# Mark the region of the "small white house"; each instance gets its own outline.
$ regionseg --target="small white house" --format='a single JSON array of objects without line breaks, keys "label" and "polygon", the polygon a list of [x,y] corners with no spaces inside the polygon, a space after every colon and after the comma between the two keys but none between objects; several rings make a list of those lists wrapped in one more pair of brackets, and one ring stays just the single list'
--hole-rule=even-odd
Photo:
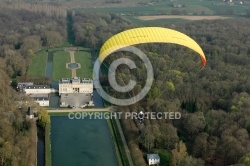
[{"label": "small white house", "polygon": [[35,102],[39,104],[41,106],[49,106],[49,99],[43,98],[38,98],[40,99],[36,99]]},{"label": "small white house", "polygon": [[147,160],[149,165],[159,165],[160,163],[160,158],[158,154],[147,154]]},{"label": "small white house", "polygon": [[30,95],[29,95],[33,100],[41,106],[49,106],[49,95],[47,94],[32,94]]}]

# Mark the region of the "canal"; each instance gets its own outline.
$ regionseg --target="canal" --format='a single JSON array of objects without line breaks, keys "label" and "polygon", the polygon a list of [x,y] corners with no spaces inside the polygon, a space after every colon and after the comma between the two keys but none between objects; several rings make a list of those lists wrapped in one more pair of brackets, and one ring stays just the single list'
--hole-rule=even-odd
[{"label": "canal", "polygon": [[[87,165],[96,166],[108,165],[111,166],[117,166],[118,164],[114,148],[114,145],[106,119],[91,119],[87,118],[79,120],[72,120],[65,116],[51,116],[51,140],[52,158],[52,162],[53,166],[89,166]],[[38,132],[37,153],[37,166],[45,166],[45,150],[44,133],[41,131]],[[46,71],[46,77],[49,77],[52,83],[52,88],[58,89],[58,82],[52,80],[53,60],[53,52],[49,52],[48,57]],[[103,108],[104,106],[102,98],[94,89],[93,95],[93,99],[96,108]],[[50,94],[50,104],[49,108],[59,109],[59,98],[57,94]]]},{"label": "canal", "polygon": [[89,117],[79,120],[73,119],[75,120],[70,119],[66,116],[51,116],[51,136],[52,158],[52,165],[55,166],[107,166],[116,166],[118,165],[114,148],[114,146],[107,122],[105,119],[90,119]]},{"label": "canal", "polygon": [[37,166],[44,166],[45,164],[45,146],[44,137],[44,133],[41,129],[37,128],[38,132],[38,136],[37,149]]}]

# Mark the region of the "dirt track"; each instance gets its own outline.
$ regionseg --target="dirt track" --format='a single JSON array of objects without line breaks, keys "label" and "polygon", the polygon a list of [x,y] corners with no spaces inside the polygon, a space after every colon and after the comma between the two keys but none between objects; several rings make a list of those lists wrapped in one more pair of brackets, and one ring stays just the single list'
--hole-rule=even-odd
[{"label": "dirt track", "polygon": [[185,16],[171,15],[157,15],[153,16],[141,16],[137,17],[138,19],[146,21],[152,20],[163,19],[175,19],[175,18],[179,19],[194,20],[208,20],[223,19],[227,19],[230,17],[216,16],[187,16],[183,15]]}]

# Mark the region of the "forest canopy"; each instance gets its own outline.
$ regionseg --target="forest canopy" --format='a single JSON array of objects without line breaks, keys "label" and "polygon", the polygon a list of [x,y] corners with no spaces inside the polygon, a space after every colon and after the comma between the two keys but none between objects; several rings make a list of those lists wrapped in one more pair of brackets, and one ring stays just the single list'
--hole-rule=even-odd
[{"label": "forest canopy", "polygon": [[[172,158],[167,163],[171,165],[189,165],[195,165],[199,166],[204,165],[228,165],[244,163],[250,152],[250,142],[249,138],[250,126],[250,115],[249,111],[250,93],[250,54],[249,41],[250,31],[248,27],[250,26],[250,19],[238,18],[236,19],[199,21],[182,24],[166,25],[166,27],[172,28],[182,32],[194,38],[201,46],[204,51],[207,58],[207,66],[199,72],[195,74],[188,75],[187,79],[182,78],[178,69],[182,67],[184,63],[191,63],[191,59],[185,58],[174,63],[176,70],[169,70],[169,64],[173,56],[181,56],[181,54],[189,54],[186,49],[171,45],[153,44],[139,45],[138,47],[144,51],[150,59],[154,68],[154,84],[146,98],[142,101],[134,105],[127,107],[120,107],[119,109],[125,111],[138,111],[161,112],[178,111],[182,113],[182,120],[145,120],[142,125],[135,120],[122,120],[124,129],[134,158],[137,165],[146,165],[142,154],[162,149],[171,154]],[[82,32],[96,34],[100,34],[95,32],[107,26],[106,24],[99,25],[98,30],[95,25],[95,19],[88,20],[87,14],[76,14],[74,19],[75,35],[82,33],[78,27],[90,27]],[[139,78],[139,85],[134,89],[132,93],[136,93],[143,85],[143,79],[145,79],[145,75],[140,67],[132,74],[131,78]],[[95,37],[89,46],[98,46],[109,38],[107,35],[104,39]],[[118,75],[126,80],[130,74],[124,66]],[[179,75],[171,84],[173,88],[166,89],[167,83],[169,86],[169,78],[176,77]],[[113,32],[121,32],[122,28],[114,28],[117,26],[110,26]],[[75,20],[80,20],[84,17],[86,26],[78,26],[83,23]],[[121,96],[111,89],[110,92],[115,96]],[[88,41],[79,40],[84,44]],[[162,90],[167,90],[160,96]],[[96,17],[91,14],[91,18]],[[185,157],[178,158],[180,155]]]},{"label": "forest canopy", "polygon": [[[178,56],[178,54],[187,54],[185,49],[173,47],[157,44],[141,46],[148,54],[154,67],[155,81],[153,86],[146,99],[136,105],[120,109],[126,111],[137,111],[161,112],[178,111],[182,113],[182,120],[145,120],[143,126],[136,121],[123,120],[124,127],[131,145],[135,150],[137,146],[144,152],[151,152],[157,149],[164,149],[171,153],[172,158],[169,162],[170,166],[178,163],[196,165],[229,165],[243,163],[250,151],[250,141],[249,137],[250,127],[250,115],[249,111],[250,93],[250,55],[249,40],[250,32],[249,28],[250,24],[250,19],[229,19],[225,20],[201,21],[184,24],[177,24],[172,27],[189,35],[199,43],[204,51],[207,58],[207,64],[205,68],[198,73],[191,75],[186,80],[179,77],[173,81],[176,90],[168,89],[159,97],[161,91],[166,88],[166,82],[171,75],[166,77],[171,71],[168,70],[170,55]],[[188,155],[182,158],[177,157],[180,152],[176,146],[177,145],[185,149]],[[175,63],[177,71],[184,64],[191,61],[187,58]],[[133,73],[136,78],[144,78],[141,71]],[[137,165],[145,164],[142,159]],[[136,151],[137,156],[143,155]],[[185,146],[179,141],[184,141]]]},{"label": "forest canopy", "polygon": [[42,49],[42,47],[53,47],[61,45],[66,39],[66,20],[62,18],[59,18],[53,14],[49,16],[42,12],[28,11],[24,9],[5,9],[1,3],[0,8],[0,56],[0,124],[0,166],[32,166],[36,165],[36,152],[37,130],[35,121],[26,121],[26,113],[29,105],[22,105],[21,109],[18,106],[20,101],[29,101],[29,99],[18,94],[11,86],[11,77],[15,78],[18,76],[25,76],[29,65],[38,51]]},{"label": "forest canopy", "polygon": [[53,47],[61,45],[66,39],[66,20],[62,18],[51,17],[47,16],[41,12],[34,13],[26,10],[18,10],[0,9],[0,30],[0,63],[5,64],[1,68],[11,77],[25,75],[28,67],[37,52],[43,47]]},{"label": "forest canopy", "polygon": [[[164,155],[170,154],[171,158],[165,162],[171,165],[195,165],[200,166],[205,164],[210,165],[229,165],[248,162],[250,151],[250,141],[249,137],[250,127],[250,38],[250,20],[241,18],[237,19],[198,21],[181,24],[168,24],[164,27],[178,30],[194,38],[201,46],[207,58],[207,66],[199,72],[183,80],[182,73],[179,69],[185,63],[190,63],[192,59],[183,59],[174,63],[176,70],[169,70],[168,66],[172,56],[176,57],[190,53],[185,49],[171,45],[151,44],[137,46],[148,55],[154,68],[154,81],[152,89],[143,101],[129,107],[119,107],[123,111],[138,111],[160,112],[179,111],[183,114],[181,120],[145,120],[142,125],[135,120],[122,120],[122,124],[136,165],[146,165],[143,154],[160,150],[165,151]],[[29,137],[32,133],[32,124],[25,122],[24,115],[26,108],[19,110],[12,103],[20,98],[10,86],[10,77],[23,76],[36,53],[43,47],[47,48],[61,45],[66,39],[66,17],[40,12],[28,11],[24,9],[0,9],[0,30],[0,38],[0,114],[1,118],[0,125],[0,151],[1,165],[27,165],[32,154],[26,152],[33,137]],[[137,26],[119,16],[111,14],[77,13],[71,12],[73,28],[74,45],[93,48],[97,51],[105,41],[115,34],[124,30],[136,27]],[[145,76],[140,68],[132,74],[138,79],[139,83],[134,90],[134,94],[142,87]],[[130,78],[125,69],[119,73],[121,77]],[[179,77],[173,81],[168,80],[174,77]],[[112,95],[118,95],[111,90]],[[160,95],[163,89],[167,90]]]}]

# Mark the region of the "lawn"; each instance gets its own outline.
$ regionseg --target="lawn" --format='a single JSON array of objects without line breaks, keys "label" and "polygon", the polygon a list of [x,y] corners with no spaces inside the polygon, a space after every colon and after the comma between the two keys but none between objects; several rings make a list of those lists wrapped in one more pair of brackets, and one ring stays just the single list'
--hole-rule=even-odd
[{"label": "lawn", "polygon": [[65,42],[59,47],[49,48],[48,51],[56,52],[57,51],[64,51],[65,49],[72,48],[77,48],[79,50],[84,50],[88,51],[92,49],[84,47],[76,47],[71,44],[70,43],[66,41],[67,42]]},{"label": "lawn", "polygon": [[45,77],[46,68],[47,58],[48,60],[48,55],[46,51],[44,50],[42,50],[38,52],[34,58],[28,69],[28,76],[31,77]]},{"label": "lawn", "polygon": [[76,74],[78,77],[85,78],[92,78],[93,72],[93,67],[91,53],[86,51],[78,51],[80,52],[75,52],[75,60],[76,62],[81,64],[81,68],[76,70]]},{"label": "lawn", "polygon": [[146,14],[150,15],[155,14],[159,14],[159,10],[158,12],[154,7],[150,6],[134,6],[132,7],[114,7],[98,8],[91,8],[77,9],[73,9],[74,11],[79,12],[91,12],[89,13],[95,12],[108,13],[125,14],[133,15],[142,14]]},{"label": "lawn", "polygon": [[111,133],[112,139],[114,143],[115,151],[116,155],[119,165],[119,166],[123,166],[123,162],[122,160],[120,151],[116,136],[113,126],[111,121],[113,121],[109,119],[107,120],[109,129]]},{"label": "lawn", "polygon": [[45,166],[52,166],[51,153],[51,145],[50,136],[51,130],[51,126],[50,124],[46,124],[45,129]]},{"label": "lawn", "polygon": [[62,78],[71,78],[72,75],[71,70],[66,68],[66,63],[70,63],[70,57],[68,52],[60,51],[58,51],[54,53],[53,62],[53,66],[52,77],[54,81],[60,80]]},{"label": "lawn", "polygon": [[125,166],[129,165],[129,160],[128,160],[124,145],[120,134],[119,131],[117,124],[115,119],[110,119],[110,127],[112,128],[110,128],[112,135],[114,143],[115,142],[117,153],[118,161],[122,162],[122,165]]}]

